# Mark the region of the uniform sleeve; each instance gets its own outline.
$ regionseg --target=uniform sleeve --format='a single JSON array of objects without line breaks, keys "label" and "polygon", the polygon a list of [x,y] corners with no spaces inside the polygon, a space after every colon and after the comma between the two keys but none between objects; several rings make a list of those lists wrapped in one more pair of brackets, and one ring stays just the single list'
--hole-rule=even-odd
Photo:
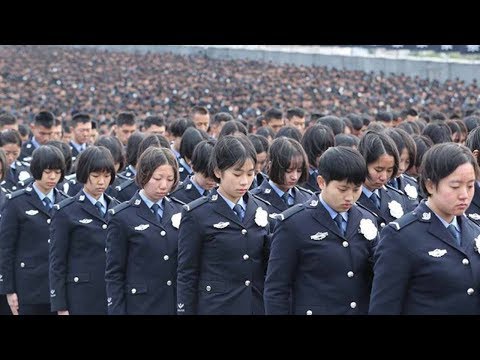
[{"label": "uniform sleeve", "polygon": [[197,311],[197,293],[201,263],[201,258],[203,237],[204,232],[200,225],[196,220],[194,215],[190,212],[183,211],[181,223],[179,231],[178,250],[177,285],[177,315],[194,315]]},{"label": "uniform sleeve", "polygon": [[19,219],[19,210],[17,209],[16,202],[12,200],[7,200],[2,215],[0,222],[0,294],[16,293],[14,266],[15,267],[17,240],[19,233],[20,220]]},{"label": "uniform sleeve", "polygon": [[68,310],[67,304],[66,281],[67,275],[68,255],[70,243],[70,226],[67,214],[65,209],[61,209],[59,210],[55,210],[50,227],[49,267],[50,297],[51,311],[57,312],[56,311]]},{"label": "uniform sleeve", "polygon": [[105,274],[107,298],[108,310],[108,315],[126,315],[125,282],[127,269],[128,251],[128,232],[126,226],[125,219],[122,220],[118,215],[110,217],[108,225],[106,245],[107,249],[106,258],[106,270]]},{"label": "uniform sleeve", "polygon": [[408,251],[402,243],[402,237],[407,236],[404,231],[396,231],[391,226],[387,226],[382,231],[380,235],[380,240],[375,250],[374,257],[374,275],[369,310],[369,314],[390,314],[392,315],[401,314],[403,310],[403,304],[407,294],[414,255]]},{"label": "uniform sleeve", "polygon": [[264,291],[264,295],[265,311],[267,315],[281,315],[290,313],[290,295],[293,281],[297,265],[297,243],[292,221],[282,221],[277,224],[273,233]]}]

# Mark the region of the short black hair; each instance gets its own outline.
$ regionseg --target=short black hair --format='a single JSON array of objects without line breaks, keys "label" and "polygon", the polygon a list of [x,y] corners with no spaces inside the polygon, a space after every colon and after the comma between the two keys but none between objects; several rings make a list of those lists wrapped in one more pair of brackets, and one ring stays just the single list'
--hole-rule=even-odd
[{"label": "short black hair", "polygon": [[302,134],[301,133],[296,127],[290,126],[283,126],[277,133],[275,137],[278,138],[283,136],[284,137],[291,138],[299,142],[300,142],[302,138]]},{"label": "short black hair", "polygon": [[154,125],[161,127],[162,126],[166,126],[166,124],[164,118],[159,116],[149,116],[145,118],[144,123],[144,129],[147,129]]},{"label": "short black hair", "polygon": [[18,130],[21,136],[26,136],[30,134],[30,130],[28,126],[24,124],[19,124],[18,126]]},{"label": "short black hair", "polygon": [[145,135],[144,134],[137,131],[132,134],[128,139],[126,148],[127,160],[127,164],[131,165],[135,167],[137,160],[138,149],[140,142],[144,139]]},{"label": "short black hair", "polygon": [[153,174],[158,167],[164,165],[168,165],[172,166],[174,175],[174,181],[171,190],[175,189],[178,183],[179,179],[178,163],[171,150],[160,147],[150,147],[143,152],[138,160],[137,172],[135,178],[135,182],[142,190],[150,180]]},{"label": "short black hair", "polygon": [[208,177],[213,178],[218,182],[222,181],[215,174],[215,169],[218,169],[221,173],[237,165],[242,166],[246,161],[250,159],[255,167],[257,161],[255,149],[252,143],[244,134],[235,136],[231,135],[227,135],[219,139],[214,146],[214,152],[209,165]]},{"label": "short black hair", "polygon": [[301,175],[298,181],[299,184],[308,180],[308,159],[306,154],[300,143],[292,138],[280,137],[273,141],[269,149],[268,157],[269,161],[268,170],[268,174],[271,180],[276,184],[283,185],[285,180],[285,173],[290,167],[293,160],[299,156],[301,159],[301,164],[297,164],[297,167],[302,169]]},{"label": "short black hair", "polygon": [[191,159],[191,163],[194,173],[200,173],[206,176],[209,174],[209,166],[210,160],[212,156],[215,144],[215,140],[203,140],[195,146]]},{"label": "short black hair", "polygon": [[480,128],[477,127],[470,132],[466,140],[466,144],[465,144],[472,152],[476,150],[480,151]]},{"label": "short black hair", "polygon": [[345,125],[345,124],[339,117],[331,115],[330,115],[319,118],[316,123],[319,124],[325,125],[331,128],[335,136],[336,135],[342,133],[344,133]]},{"label": "short black hair", "polygon": [[349,183],[360,185],[364,183],[368,173],[366,163],[364,157],[356,150],[350,147],[338,146],[327,149],[320,158],[318,170],[318,175],[322,176],[328,186],[329,181],[342,181],[346,180]]},{"label": "short black hair", "polygon": [[218,136],[218,138],[220,138],[227,135],[233,135],[237,132],[239,132],[245,135],[247,135],[247,129],[244,125],[244,124],[237,120],[233,120],[226,123],[225,123],[220,132]]},{"label": "short black hair", "polygon": [[430,113],[430,118],[432,122],[435,121],[442,121],[442,122],[447,120],[447,116],[442,112],[438,111],[434,111]]},{"label": "short black hair", "polygon": [[254,146],[256,153],[259,154],[263,152],[268,152],[269,147],[269,143],[267,139],[264,136],[256,134],[250,134],[247,136]]},{"label": "short black hair", "polygon": [[423,130],[421,134],[430,138],[434,144],[443,143],[452,141],[452,131],[445,122],[437,122],[433,123],[429,123]]},{"label": "short black hair", "polygon": [[184,134],[185,130],[189,127],[195,127],[195,126],[194,122],[190,119],[184,118],[179,118],[177,119],[176,119],[170,124],[169,129],[170,134],[175,137],[180,137]]},{"label": "short black hair", "polygon": [[71,120],[71,125],[74,129],[75,128],[81,123],[83,124],[91,122],[91,118],[89,114],[83,113],[78,113],[74,115]]},{"label": "short black hair", "polygon": [[349,119],[352,125],[352,128],[358,131],[362,129],[363,125],[363,121],[360,115],[352,113],[348,114],[345,117]]},{"label": "short black hair", "polygon": [[337,134],[334,139],[335,141],[335,146],[340,146],[353,147],[358,148],[359,140],[360,142],[359,138],[353,135],[349,134]]},{"label": "short black hair", "polygon": [[131,126],[136,124],[136,120],[135,115],[133,112],[120,112],[115,120],[115,124],[119,127],[124,126],[122,125],[127,125]]},{"label": "short black hair", "polygon": [[201,131],[195,128],[187,128],[182,137],[180,145],[179,153],[182,158],[191,160],[195,146],[202,141],[208,139]]},{"label": "short black hair", "polygon": [[393,179],[397,176],[399,165],[399,155],[395,144],[392,139],[383,133],[379,133],[371,130],[366,132],[360,141],[358,148],[359,151],[365,159],[367,167],[370,164],[376,161],[383,155],[388,155],[394,157],[394,164],[391,179]]},{"label": "short black hair", "polygon": [[158,134],[155,134],[155,135],[159,141],[159,142],[161,146],[162,147],[170,149],[170,144],[166,137],[162,135]]},{"label": "short black hair", "polygon": [[0,147],[1,147],[8,144],[15,144],[19,146],[20,148],[22,145],[22,141],[19,132],[13,129],[10,129],[0,132]]},{"label": "short black hair", "polygon": [[306,112],[304,109],[297,107],[293,107],[286,110],[286,118],[289,119],[290,119],[295,116],[300,118],[304,118],[306,116]]},{"label": "short black hair", "polygon": [[156,147],[158,148],[163,147],[162,146],[157,136],[153,134],[144,137],[142,141],[139,143],[137,151],[137,162],[141,155],[147,148],[152,147]]},{"label": "short black hair", "polygon": [[100,146],[89,146],[79,156],[77,162],[77,168],[76,177],[78,182],[85,184],[88,180],[90,174],[94,172],[105,172],[110,173],[111,176],[109,186],[114,182],[116,173],[115,170],[114,160],[110,151],[106,147]]},{"label": "short black hair", "polygon": [[197,113],[203,115],[207,115],[209,114],[209,110],[204,106],[203,106],[196,105],[191,108],[190,112],[192,116]]},{"label": "short black hair", "polygon": [[399,156],[401,156],[403,149],[407,149],[409,157],[409,165],[406,170],[407,171],[411,169],[415,165],[416,151],[416,146],[414,141],[412,137],[405,131],[401,129],[397,128],[389,128],[391,129],[386,129],[384,133],[388,135],[392,139],[396,145]]},{"label": "short black hair", "polygon": [[269,108],[264,114],[264,120],[265,120],[267,124],[273,119],[281,119],[283,118],[283,114],[281,110],[277,108]]},{"label": "short black hair", "polygon": [[0,114],[0,128],[2,128],[6,125],[10,125],[17,124],[17,119],[13,114],[6,112]]},{"label": "short black hair", "polygon": [[420,167],[423,157],[426,151],[434,145],[430,138],[420,135],[413,135],[412,137],[416,145],[416,150],[415,165],[418,169]]},{"label": "short black hair", "polygon": [[233,116],[230,114],[226,112],[218,112],[220,113],[216,113],[213,117],[212,123],[218,124],[222,122],[226,122],[234,120]]},{"label": "short black hair", "polygon": [[420,179],[421,187],[425,194],[430,195],[427,190],[425,182],[430,181],[437,187],[440,181],[448,176],[452,173],[460,166],[464,164],[469,163],[473,166],[475,174],[475,178],[478,178],[479,170],[477,162],[472,153],[466,146],[455,143],[441,143],[433,146],[424,154],[421,166]]},{"label": "short black hair", "polygon": [[273,130],[270,126],[264,126],[257,128],[256,133],[258,135],[264,136],[266,138],[270,137],[273,139],[275,136],[275,134]]},{"label": "short black hair", "polygon": [[119,170],[123,169],[126,161],[122,143],[120,141],[117,137],[109,135],[101,135],[95,142],[94,146],[102,146],[108,149],[112,155],[114,162],[119,164]]},{"label": "short black hair", "polygon": [[480,117],[472,115],[471,116],[465,117],[464,120],[463,120],[469,132],[476,128],[476,127],[480,126]]},{"label": "short black hair", "polygon": [[50,145],[55,147],[59,149],[62,153],[64,157],[65,163],[65,172],[66,174],[70,174],[72,167],[72,153],[71,149],[69,145],[62,141],[56,140],[51,140],[46,143],[46,145]]},{"label": "short black hair", "polygon": [[375,119],[376,121],[385,122],[392,122],[393,120],[393,115],[391,112],[387,111],[380,111],[375,115]]},{"label": "short black hair", "polygon": [[53,127],[54,125],[55,120],[55,116],[51,112],[47,111],[41,111],[35,115],[34,120],[34,125],[37,126],[42,126],[49,129]]},{"label": "short black hair", "polygon": [[310,166],[314,168],[318,168],[318,159],[329,147],[333,147],[335,144],[334,139],[334,135],[332,129],[325,125],[317,124],[307,128],[304,134],[301,142],[305,151],[307,155],[308,161]]},{"label": "short black hair", "polygon": [[44,170],[50,169],[51,170],[61,170],[61,176],[58,182],[62,182],[64,178],[66,170],[65,160],[63,155],[61,151],[57,148],[53,146],[49,145],[42,145],[33,151],[32,158],[30,165],[30,171],[32,175],[35,180],[41,180]]}]

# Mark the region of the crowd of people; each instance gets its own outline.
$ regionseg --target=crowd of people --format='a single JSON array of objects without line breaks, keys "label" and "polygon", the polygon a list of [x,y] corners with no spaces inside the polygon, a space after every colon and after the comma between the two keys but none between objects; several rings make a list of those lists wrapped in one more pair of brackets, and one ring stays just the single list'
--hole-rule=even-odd
[{"label": "crowd of people", "polygon": [[79,48],[40,46],[0,46],[0,109],[13,113],[22,121],[29,122],[40,109],[47,108],[62,120],[69,120],[72,113],[83,111],[88,113],[98,121],[106,119],[113,120],[119,109],[132,111],[141,117],[151,114],[162,115],[167,122],[184,115],[187,109],[196,104],[206,106],[211,113],[228,112],[236,118],[241,117],[250,122],[271,107],[285,109],[296,106],[301,107],[310,113],[318,112],[331,115],[342,116],[352,112],[375,116],[376,112],[384,110],[398,112],[414,106],[419,112],[441,111],[450,116],[454,114],[459,116],[477,108],[480,92],[475,81],[470,84],[454,79],[443,82],[398,74],[387,74],[326,68],[275,64],[249,60],[222,60],[199,56],[189,56],[164,53],[131,53]]},{"label": "crowd of people", "polygon": [[[0,47],[0,52],[11,52],[2,62],[1,85],[10,90],[2,93],[0,123],[0,313],[27,315],[143,314],[162,315],[251,315],[480,314],[480,183],[480,115],[473,100],[477,85],[452,82],[445,84],[403,77],[256,63],[248,61],[224,61],[172,55],[111,53],[46,47]],[[429,87],[414,102],[409,102],[410,83]],[[302,76],[317,92],[299,86]],[[223,81],[204,85],[209,76]],[[353,98],[358,85],[365,96]],[[169,102],[155,102],[168,94]],[[92,72],[78,70],[88,65]]]}]

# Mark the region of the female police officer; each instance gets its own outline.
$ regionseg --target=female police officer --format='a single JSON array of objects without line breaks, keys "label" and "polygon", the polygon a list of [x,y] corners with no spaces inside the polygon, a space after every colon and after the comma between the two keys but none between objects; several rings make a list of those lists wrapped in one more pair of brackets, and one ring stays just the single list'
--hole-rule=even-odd
[{"label": "female police officer", "polygon": [[427,197],[414,211],[391,223],[383,229],[374,257],[374,275],[369,314],[480,314],[480,252],[480,227],[464,215],[473,197],[475,183],[478,173],[478,165],[470,150],[464,146],[452,143],[437,144],[425,153],[422,163],[421,185]]}]

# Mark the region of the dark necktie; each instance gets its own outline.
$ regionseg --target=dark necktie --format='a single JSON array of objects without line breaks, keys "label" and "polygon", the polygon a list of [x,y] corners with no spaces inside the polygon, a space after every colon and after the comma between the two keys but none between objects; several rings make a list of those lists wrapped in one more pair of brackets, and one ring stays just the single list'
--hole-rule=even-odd
[{"label": "dark necktie", "polygon": [[208,196],[210,192],[208,190],[204,190],[203,195],[204,196]]},{"label": "dark necktie", "polygon": [[343,237],[344,235],[344,231],[342,225],[344,220],[341,214],[337,214],[337,215],[334,219],[334,220],[338,227]]},{"label": "dark necktie", "polygon": [[156,217],[159,223],[161,223],[162,218],[159,213],[160,206],[156,203],[152,205],[151,209]]},{"label": "dark necktie", "polygon": [[397,178],[395,178],[391,180],[388,183],[390,186],[396,189],[398,189],[398,185]]},{"label": "dark necktie", "polygon": [[283,201],[284,201],[288,208],[290,206],[289,201],[288,203],[289,195],[288,191],[284,193],[281,197]]},{"label": "dark necktie", "polygon": [[43,200],[43,202],[48,211],[50,211],[52,207],[52,203],[50,199],[51,198],[45,197]]},{"label": "dark necktie", "polygon": [[99,201],[98,200],[95,204],[95,205],[97,208],[102,218],[103,216],[104,218],[105,212],[103,210],[103,206],[101,202]]},{"label": "dark necktie", "polygon": [[236,204],[233,209],[234,211],[241,221],[243,221],[244,214],[243,213],[243,208],[238,204]]},{"label": "dark necktie", "polygon": [[447,228],[447,229],[453,237],[457,246],[461,246],[461,237],[459,233],[453,224],[450,224]]},{"label": "dark necktie", "polygon": [[380,210],[380,200],[379,196],[375,193],[373,192],[371,196],[370,197],[370,198],[378,210],[379,208]]}]

